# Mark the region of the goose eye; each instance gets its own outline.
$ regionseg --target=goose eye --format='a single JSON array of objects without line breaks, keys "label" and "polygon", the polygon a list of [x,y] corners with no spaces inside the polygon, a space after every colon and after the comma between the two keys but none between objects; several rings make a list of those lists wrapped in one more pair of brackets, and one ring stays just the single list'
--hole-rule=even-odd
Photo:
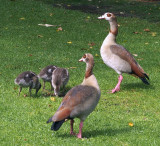
[{"label": "goose eye", "polygon": [[86,54],[85,55],[84,53],[83,58],[86,58]]},{"label": "goose eye", "polygon": [[111,14],[109,13],[107,13],[107,17],[111,17]]}]

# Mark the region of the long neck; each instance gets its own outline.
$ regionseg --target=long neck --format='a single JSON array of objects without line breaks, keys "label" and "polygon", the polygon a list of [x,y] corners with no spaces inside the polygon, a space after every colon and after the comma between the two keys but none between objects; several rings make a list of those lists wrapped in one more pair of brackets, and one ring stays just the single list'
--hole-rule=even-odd
[{"label": "long neck", "polygon": [[93,73],[92,69],[93,71],[94,62],[91,62],[91,61],[87,63],[86,66],[85,78],[86,78],[90,77]]},{"label": "long neck", "polygon": [[105,45],[116,43],[116,37],[118,34],[118,27],[117,22],[118,21],[114,20],[110,22],[109,21],[110,26],[110,30],[109,33],[105,39],[102,46],[107,46]]},{"label": "long neck", "polygon": [[95,76],[94,75],[92,71],[93,69],[94,63],[95,62],[91,61],[87,63],[86,66],[86,70],[85,77],[82,83],[80,84],[83,85],[92,86],[96,88],[97,89],[99,94],[100,94],[100,89],[97,81]]},{"label": "long neck", "polygon": [[116,36],[118,35],[118,27],[116,19],[114,20],[109,22],[110,26],[110,33],[111,33]]}]

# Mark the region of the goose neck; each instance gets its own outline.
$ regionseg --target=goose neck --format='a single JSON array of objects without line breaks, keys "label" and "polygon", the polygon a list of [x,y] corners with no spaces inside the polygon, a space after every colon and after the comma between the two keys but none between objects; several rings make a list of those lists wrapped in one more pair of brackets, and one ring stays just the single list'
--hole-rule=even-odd
[{"label": "goose neck", "polygon": [[93,73],[93,69],[94,63],[89,62],[89,63],[86,64],[86,68],[85,77],[86,78],[90,77]]},{"label": "goose neck", "polygon": [[109,22],[110,26],[110,33],[111,33],[116,36],[118,35],[118,25],[116,20],[112,21]]}]

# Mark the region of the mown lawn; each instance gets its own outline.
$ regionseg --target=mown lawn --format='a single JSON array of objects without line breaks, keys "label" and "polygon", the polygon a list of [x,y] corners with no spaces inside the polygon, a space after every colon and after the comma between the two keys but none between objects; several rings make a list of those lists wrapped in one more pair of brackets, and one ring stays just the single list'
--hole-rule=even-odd
[{"label": "mown lawn", "polygon": [[[160,3],[151,3],[131,1],[108,1],[102,0],[101,2],[95,1],[81,1],[81,4],[77,1],[67,1],[35,0],[0,0],[0,60],[1,64],[0,71],[0,132],[0,145],[114,145],[142,145],[140,146],[160,145],[160,93],[159,89],[160,81],[160,30],[159,15],[160,7]],[[28,97],[28,89],[23,89],[20,96],[18,96],[18,86],[14,85],[14,80],[20,72],[31,70],[38,74],[43,67],[52,64],[69,69],[70,77],[69,83],[66,87],[66,91],[82,82],[85,70],[85,64],[77,61],[82,57],[84,53],[89,53],[93,54],[95,61],[94,73],[97,79],[101,89],[101,99],[96,109],[87,119],[84,123],[83,134],[83,140],[79,139],[69,134],[70,126],[69,122],[64,123],[60,130],[56,132],[50,130],[51,124],[45,124],[49,117],[54,114],[61,102],[62,98],[55,97],[56,101],[52,101],[52,96],[47,95],[41,89],[36,97],[34,94],[35,90],[32,90],[32,96]],[[120,93],[112,94],[107,94],[108,90],[113,88],[116,85],[118,76],[114,71],[106,66],[101,59],[99,49],[108,32],[109,26],[107,21],[97,19],[101,12],[103,13],[108,11],[113,12],[118,15],[119,33],[117,40],[118,43],[124,46],[134,55],[136,59],[148,74],[150,78],[150,86],[144,85],[140,80],[125,74]],[[100,7],[101,9],[95,12],[90,13],[83,10],[70,10],[72,6],[80,6],[85,4],[90,8]],[[78,132],[79,124],[79,120],[75,119],[75,131]],[[39,26],[38,24],[51,24],[57,26],[51,27]],[[48,83],[46,88],[51,89]]]}]

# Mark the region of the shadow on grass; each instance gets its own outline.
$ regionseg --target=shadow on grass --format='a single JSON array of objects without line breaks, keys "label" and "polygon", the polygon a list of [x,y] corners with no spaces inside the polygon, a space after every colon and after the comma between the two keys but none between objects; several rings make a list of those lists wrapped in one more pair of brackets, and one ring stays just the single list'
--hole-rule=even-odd
[{"label": "shadow on grass", "polygon": [[159,22],[160,17],[159,12],[159,8],[160,4],[159,0],[155,1],[154,0],[146,1],[141,0],[133,1],[122,0],[122,1],[113,0],[107,1],[109,0],[101,0],[103,1],[95,0],[94,2],[84,1],[79,2],[79,1],[72,0],[68,1],[62,0],[48,0],[46,1],[38,0],[36,1],[40,1],[49,5],[52,5],[53,7],[62,8],[70,10],[77,10],[86,13],[98,14],[102,14],[106,12],[111,12],[115,14],[116,16],[127,17],[137,17],[143,19],[145,19],[151,22]]},{"label": "shadow on grass", "polygon": [[[124,134],[128,133],[132,131],[132,128],[130,127],[127,127],[119,129],[114,129],[108,128],[110,129],[104,128],[100,130],[96,129],[98,130],[94,130],[84,131],[82,129],[82,136],[83,138],[87,138],[88,139],[93,137],[96,138],[94,137],[105,136],[113,136],[117,135]],[[65,138],[75,137],[76,139],[76,136],[74,136],[70,135],[70,131],[67,131],[67,133],[61,134],[55,134],[55,136]]]},{"label": "shadow on grass", "polygon": [[123,90],[128,90],[126,91],[130,90],[141,89],[150,89],[154,90],[155,88],[152,84],[148,85],[141,83],[126,83],[128,84],[123,84],[122,86]]},{"label": "shadow on grass", "polygon": [[[132,128],[131,130],[131,127],[124,127],[126,128],[116,129],[111,129],[113,128],[106,129],[108,128],[99,130],[88,131],[84,131],[83,136],[84,134],[84,137],[88,138],[92,137],[107,136],[113,136],[117,135],[131,132]],[[87,135],[89,136],[86,136]]]},{"label": "shadow on grass", "polygon": [[[41,95],[43,97],[48,97],[55,96],[54,91],[48,90],[42,90]],[[60,95],[56,97],[63,98],[72,87],[68,86],[63,89],[61,89],[60,94]]]}]

